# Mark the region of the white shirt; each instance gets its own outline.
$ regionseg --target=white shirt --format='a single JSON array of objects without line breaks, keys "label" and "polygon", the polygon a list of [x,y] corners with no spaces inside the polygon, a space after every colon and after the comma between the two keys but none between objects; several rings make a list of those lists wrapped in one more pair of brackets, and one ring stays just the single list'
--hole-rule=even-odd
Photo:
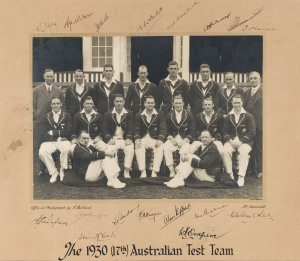
[{"label": "white shirt", "polygon": [[209,77],[208,81],[204,82],[202,81],[202,77],[200,74],[199,77],[197,80],[197,81],[202,83],[203,87],[206,87],[210,81],[211,81],[213,80]]},{"label": "white shirt", "polygon": [[231,90],[233,90],[237,88],[235,87],[237,86],[233,85],[230,90],[227,86],[226,84],[223,88],[227,90],[226,91],[227,96],[229,96],[231,92]]},{"label": "white shirt", "polygon": [[58,123],[59,118],[61,114],[61,109],[60,111],[56,113],[52,110],[53,116],[54,121],[57,123]]},{"label": "white shirt", "polygon": [[256,87],[252,87],[251,92],[251,96],[253,96],[257,91],[260,86],[259,85]]},{"label": "white shirt", "polygon": [[[124,132],[120,126],[116,126],[116,129],[115,134],[113,138],[116,139],[123,139],[123,136]],[[112,111],[113,114],[116,114],[116,118],[118,123],[122,122],[121,121],[121,116],[127,113],[128,113],[126,109],[124,107],[122,110],[120,114],[116,112],[115,106]]]},{"label": "white shirt", "polygon": [[[82,94],[82,93],[84,90],[84,83],[81,85],[80,86],[77,82],[76,84],[76,88],[75,86],[76,91],[78,94]],[[79,98],[80,100],[80,97]]]},{"label": "white shirt", "polygon": [[212,116],[214,113],[214,111],[212,114],[208,115],[204,112],[203,113],[204,115],[207,123],[210,123]]},{"label": "white shirt", "polygon": [[235,110],[233,108],[230,113],[231,114],[235,115],[235,122],[238,123],[240,116],[241,113],[246,113],[245,109],[243,108],[242,108],[239,114],[237,114],[233,111]]},{"label": "white shirt", "polygon": [[176,110],[175,111],[175,112],[177,123],[180,123],[182,118],[182,114],[183,110],[179,112]]},{"label": "white shirt", "polygon": [[155,108],[154,108],[151,114],[151,115],[149,115],[146,113],[146,109],[144,109],[144,110],[141,114],[141,115],[145,115],[146,117],[147,122],[150,123],[152,118],[152,114],[153,116],[154,115],[158,114]]},{"label": "white shirt", "polygon": [[51,91],[52,87],[52,85],[48,85],[46,82],[45,84],[47,91]]},{"label": "white shirt", "polygon": [[[176,80],[172,80],[170,79],[170,75],[168,75],[165,79],[166,81],[170,81],[173,86],[175,85],[177,81],[181,80],[181,78],[177,73],[177,77]],[[171,92],[173,96],[174,93],[174,88],[171,88]]]},{"label": "white shirt", "polygon": [[104,85],[108,88],[104,88],[107,96],[109,96],[110,90],[108,89],[111,85],[112,83],[116,83],[116,81],[113,77],[112,80],[112,81],[108,83],[106,79],[104,78],[103,78],[100,80],[106,84]]},{"label": "white shirt", "polygon": [[143,90],[146,84],[149,83],[150,85],[150,81],[147,79],[145,83],[142,85],[142,84],[138,78],[135,83],[139,84],[139,85],[141,89],[140,91],[139,89],[139,94],[140,98],[141,98],[143,94],[141,90]]},{"label": "white shirt", "polygon": [[86,115],[86,119],[87,117],[88,122],[90,122],[92,115],[93,114],[97,114],[97,112],[93,109],[91,113],[88,114],[84,109],[80,112],[83,113],[87,114]]}]

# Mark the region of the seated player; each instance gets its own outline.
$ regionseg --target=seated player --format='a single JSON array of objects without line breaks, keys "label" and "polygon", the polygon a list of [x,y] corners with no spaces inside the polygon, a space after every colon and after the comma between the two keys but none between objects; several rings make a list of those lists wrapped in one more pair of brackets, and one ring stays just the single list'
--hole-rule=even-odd
[{"label": "seated player", "polygon": [[78,142],[74,150],[73,158],[74,160],[74,168],[75,174],[81,178],[83,178],[87,181],[96,181],[101,180],[105,175],[108,179],[107,186],[115,188],[123,188],[127,185],[119,181],[118,177],[120,169],[114,158],[115,153],[110,151],[100,151],[96,149],[94,145],[90,141],[90,136],[84,129],[80,134]]},{"label": "seated player", "polygon": [[235,94],[239,94],[243,95],[244,92],[242,88],[234,85],[234,73],[228,71],[225,75],[225,83],[224,87],[220,88],[218,91],[214,100],[215,106],[215,110],[217,111],[225,117],[232,109],[232,98]]},{"label": "seated player", "polygon": [[90,142],[94,144],[96,149],[101,150],[106,150],[106,144],[102,140],[102,132],[103,118],[101,114],[97,112],[93,109],[94,103],[92,97],[88,96],[85,100],[83,104],[83,110],[75,114],[73,120],[73,125],[71,139],[72,146],[71,151],[72,155],[77,142],[77,138],[82,130],[86,130],[90,136]]},{"label": "seated player", "polygon": [[116,152],[116,159],[118,162],[117,151],[118,149],[122,149],[125,155],[124,162],[124,178],[130,178],[129,172],[131,168],[134,155],[134,146],[133,142],[134,124],[133,115],[131,111],[127,111],[124,107],[125,102],[124,98],[121,94],[117,94],[114,100],[114,104],[115,106],[112,111],[109,111],[104,114],[103,127],[103,134],[104,138],[107,143],[107,149]]},{"label": "seated player", "polygon": [[184,180],[193,172],[195,178],[201,181],[206,181],[215,182],[215,177],[218,177],[221,173],[221,158],[216,145],[212,142],[212,138],[208,130],[206,130],[201,133],[201,145],[195,154],[187,154],[182,156],[182,161],[176,168],[176,174],[174,178],[168,182],[165,182],[166,186],[172,188],[176,188],[180,186],[184,186],[185,184]]},{"label": "seated player", "polygon": [[243,100],[241,95],[237,94],[232,99],[233,106],[233,110],[225,117],[224,122],[224,139],[225,141],[223,158],[226,171],[231,177],[232,179],[234,178],[232,170],[232,153],[237,150],[239,154],[238,158],[239,160],[239,170],[238,175],[239,177],[237,183],[240,188],[244,185],[244,179],[246,172],[249,160],[249,153],[251,150],[253,145],[253,141],[256,133],[256,127],[255,123],[254,118],[251,114],[245,111],[243,107]]},{"label": "seated player", "polygon": [[183,96],[179,95],[174,97],[173,105],[174,109],[168,114],[166,118],[167,128],[167,140],[164,145],[164,156],[166,161],[166,165],[167,165],[170,171],[170,177],[175,177],[175,172],[173,162],[173,151],[179,150],[179,155],[187,154],[189,151],[190,145],[195,137],[195,122],[192,113],[184,109],[184,102],[182,97]]},{"label": "seated player", "polygon": [[[70,114],[61,110],[62,104],[60,98],[52,98],[51,105],[52,111],[43,117],[40,124],[40,139],[41,145],[39,151],[39,157],[43,162],[46,166],[51,177],[50,182],[53,183],[57,180],[58,175],[60,176],[60,180],[62,181],[64,177],[64,169],[68,169],[68,163],[71,143],[68,139],[72,127],[72,123]],[[60,172],[58,173],[58,171],[53,160],[52,155],[56,150],[60,150]]]},{"label": "seated player", "polygon": [[165,140],[166,136],[167,130],[164,113],[154,108],[155,104],[154,97],[149,95],[145,100],[144,104],[145,108],[142,112],[138,113],[135,119],[135,136],[134,134],[136,153],[136,157],[139,169],[141,172],[141,178],[147,178],[146,169],[145,158],[146,149],[152,149],[154,154],[153,169],[150,177],[157,177],[157,172],[159,172],[161,163],[163,158],[163,144]]},{"label": "seated player", "polygon": [[202,103],[203,108],[203,112],[197,113],[195,117],[196,131],[196,136],[197,140],[192,143],[190,150],[191,154],[192,153],[197,150],[197,148],[201,146],[201,140],[200,136],[202,132],[202,131],[207,130],[211,133],[213,142],[214,142],[217,147],[222,158],[223,156],[223,150],[224,150],[222,142],[222,137],[223,123],[224,119],[222,115],[214,111],[214,105],[213,101],[211,97],[207,98],[205,98]]}]

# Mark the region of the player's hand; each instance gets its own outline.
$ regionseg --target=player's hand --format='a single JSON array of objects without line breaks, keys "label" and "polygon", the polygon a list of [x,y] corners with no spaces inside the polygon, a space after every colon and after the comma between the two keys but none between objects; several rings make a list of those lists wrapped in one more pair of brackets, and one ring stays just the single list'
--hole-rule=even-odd
[{"label": "player's hand", "polygon": [[161,140],[157,140],[156,145],[155,143],[155,148],[159,148],[163,143]]},{"label": "player's hand", "polygon": [[75,138],[76,139],[72,139],[71,144],[77,144],[77,139]]},{"label": "player's hand", "polygon": [[235,149],[237,149],[238,148],[234,140],[230,139],[229,142],[230,145]]},{"label": "player's hand", "polygon": [[108,145],[115,145],[115,140],[114,139],[110,139],[108,143]]},{"label": "player's hand", "polygon": [[168,137],[168,138],[171,142],[173,145],[174,146],[178,145],[177,144],[176,140],[171,136]]},{"label": "player's hand", "polygon": [[135,141],[135,143],[136,149],[140,149],[141,147],[141,140],[139,139]]},{"label": "player's hand", "polygon": [[93,143],[97,143],[101,141],[102,140],[101,137],[97,136],[96,136],[93,142]]},{"label": "player's hand", "polygon": [[180,157],[182,162],[185,162],[189,160],[189,155],[185,154],[182,154]]},{"label": "player's hand", "polygon": [[105,151],[105,156],[111,157],[111,158],[115,157],[115,152],[113,151]]},{"label": "player's hand", "polygon": [[132,140],[128,139],[125,140],[125,145],[127,146],[132,144]]}]

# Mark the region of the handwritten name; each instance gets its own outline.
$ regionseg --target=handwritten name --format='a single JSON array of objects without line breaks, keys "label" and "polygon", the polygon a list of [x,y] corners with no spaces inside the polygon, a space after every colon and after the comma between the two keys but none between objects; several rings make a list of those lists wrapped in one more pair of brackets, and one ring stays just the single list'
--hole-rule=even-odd
[{"label": "handwritten name", "polygon": [[178,208],[175,204],[175,214],[173,215],[164,215],[164,225],[161,229],[165,228],[168,225],[173,222],[177,219],[181,217],[191,210],[191,205],[188,203],[187,205],[183,205],[179,207]]},{"label": "handwritten name", "polygon": [[257,26],[253,26],[245,25],[245,27],[241,30],[244,31],[248,31],[252,30],[259,31],[273,31],[277,29],[275,27],[271,28],[261,27]]},{"label": "handwritten name", "polygon": [[265,8],[261,7],[260,9],[257,9],[253,11],[252,16],[247,19],[240,21],[241,18],[238,16],[235,17],[232,24],[229,26],[228,31],[231,31],[240,26],[244,24],[258,16],[262,11]]},{"label": "handwritten name", "polygon": [[70,17],[68,16],[66,21],[64,25],[64,28],[69,28],[71,32],[72,30],[72,25],[74,25],[81,22],[82,21],[87,19],[93,15],[95,13],[86,13],[88,14],[84,14],[76,15],[78,16],[74,19],[70,19]]},{"label": "handwritten name", "polygon": [[134,212],[139,210],[139,205],[135,206],[137,207],[128,210],[124,213],[119,212],[117,216],[117,217],[114,218],[114,222],[113,220],[112,222],[115,226],[119,224],[123,224],[124,223],[126,218]]},{"label": "handwritten name", "polygon": [[54,27],[58,27],[57,26],[56,22],[40,22],[40,24],[36,27],[36,31],[39,32],[44,32],[48,29],[51,30],[53,26]]},{"label": "handwritten name", "polygon": [[98,23],[95,23],[94,26],[95,27],[97,32],[99,32],[99,31],[103,26],[109,18],[109,17],[106,12],[104,18],[99,20]]},{"label": "handwritten name", "polygon": [[209,23],[209,24],[204,27],[204,31],[206,31],[210,29],[215,25],[218,23],[220,23],[220,22],[230,18],[231,13],[230,11],[227,15],[219,19],[214,20]]},{"label": "handwritten name", "polygon": [[103,218],[108,216],[108,214],[101,214],[85,213],[80,213],[78,218],[76,218],[72,223],[71,221],[70,225],[76,222],[77,222],[82,219],[89,217],[97,218],[99,220]]},{"label": "handwritten name", "polygon": [[156,216],[163,214],[159,212],[151,212],[151,210],[149,211],[142,210],[140,211],[139,211],[137,215],[138,215],[138,220],[141,221],[142,219],[146,219],[153,220],[155,223],[156,219]]},{"label": "handwritten name", "polygon": [[189,226],[187,227],[182,227],[180,231],[179,232],[179,237],[180,235],[182,239],[188,239],[186,238],[194,239],[195,237],[199,239],[200,241],[203,238],[217,238],[217,235],[215,234],[210,234],[206,232],[195,232],[197,231]]},{"label": "handwritten name", "polygon": [[42,215],[37,218],[36,218],[29,223],[33,224],[36,228],[39,225],[43,224],[50,225],[52,227],[54,227],[56,225],[68,226],[68,223],[65,221],[63,221],[58,217],[59,218],[55,218],[53,214],[49,216],[45,216],[43,213]]},{"label": "handwritten name", "polygon": [[94,235],[90,236],[86,235],[83,233],[82,232],[78,239],[79,240],[91,240],[89,239],[96,240],[98,242],[103,241],[107,241],[113,238],[117,238],[116,237],[115,231],[110,232],[112,233],[103,232],[97,233]]},{"label": "handwritten name", "polygon": [[[247,223],[255,219],[268,219],[273,220],[273,216],[269,213],[265,212],[265,210],[263,210],[259,212],[255,212],[239,211],[232,211],[230,217],[233,218],[238,219],[242,219],[243,224],[244,223]],[[246,218],[246,222],[245,220]]]},{"label": "handwritten name", "polygon": [[200,3],[196,1],[194,1],[194,2],[191,6],[186,8],[186,10],[182,13],[178,15],[177,15],[176,19],[173,20],[171,24],[167,27],[167,30],[169,30],[179,21],[185,16],[198,4]]},{"label": "handwritten name", "polygon": [[158,10],[157,8],[155,14],[152,15],[151,13],[148,18],[146,20],[145,19],[143,23],[139,25],[137,31],[142,30],[152,23],[155,18],[162,13],[163,9],[161,6]]},{"label": "handwritten name", "polygon": [[203,213],[198,215],[198,214],[195,213],[195,219],[203,217],[209,215],[210,217],[214,217],[218,215],[223,212],[228,205],[228,204],[224,205],[223,205],[219,207],[208,210],[207,209],[206,207],[203,212]]}]

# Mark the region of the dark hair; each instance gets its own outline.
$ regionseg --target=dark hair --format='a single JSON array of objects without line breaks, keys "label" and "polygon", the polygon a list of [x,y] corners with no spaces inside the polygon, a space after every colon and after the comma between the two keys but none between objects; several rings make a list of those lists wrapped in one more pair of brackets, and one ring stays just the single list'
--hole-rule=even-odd
[{"label": "dark hair", "polygon": [[147,95],[149,96],[145,96],[144,99],[145,97],[144,102],[146,102],[146,100],[150,98],[150,99],[154,99],[155,100],[153,96],[151,95]]},{"label": "dark hair", "polygon": [[103,70],[105,71],[106,68],[110,68],[114,69],[113,65],[111,64],[105,64]]},{"label": "dark hair", "polygon": [[89,134],[87,130],[84,129],[79,132],[79,137],[83,134]]},{"label": "dark hair", "polygon": [[227,74],[232,74],[234,78],[235,76],[236,75],[232,72],[226,72],[224,76],[229,75]]},{"label": "dark hair", "polygon": [[237,98],[235,99],[241,99],[242,103],[243,102],[243,98],[242,95],[238,94],[236,94],[231,98],[233,99]]},{"label": "dark hair", "polygon": [[208,68],[211,72],[210,66],[207,64],[201,64],[200,67],[200,71],[204,68]]},{"label": "dark hair", "polygon": [[123,95],[118,93],[119,94],[115,94],[114,100],[115,102],[116,98],[120,98],[124,99],[124,96]]},{"label": "dark hair", "polygon": [[139,71],[139,70],[145,68],[148,72],[147,66],[145,65],[140,65],[138,68],[138,73]]},{"label": "dark hair", "polygon": [[53,72],[54,73],[53,69],[48,69],[50,68],[46,69],[45,68],[44,74],[48,72]]},{"label": "dark hair", "polygon": [[80,69],[76,69],[74,72],[75,75],[77,72],[83,73],[84,72]]},{"label": "dark hair", "polygon": [[210,134],[211,138],[212,136],[209,130],[205,129],[207,130],[203,130],[200,135],[201,136],[203,132],[208,132]]},{"label": "dark hair", "polygon": [[52,101],[55,99],[58,99],[60,102],[61,104],[62,102],[61,98],[56,96],[57,97],[52,97],[51,99],[51,103],[52,105]]},{"label": "dark hair", "polygon": [[207,101],[211,101],[213,105],[214,103],[212,96],[210,96],[202,100],[202,105],[204,105],[204,102]]},{"label": "dark hair", "polygon": [[171,61],[168,63],[168,67],[170,67],[172,65],[177,65],[175,66],[179,67],[177,62],[175,61]]},{"label": "dark hair", "polygon": [[175,99],[180,99],[184,102],[183,96],[180,94],[178,94],[173,97],[173,103]]},{"label": "dark hair", "polygon": [[84,100],[84,102],[88,100],[92,100],[93,102],[93,98],[91,96],[87,96]]}]

